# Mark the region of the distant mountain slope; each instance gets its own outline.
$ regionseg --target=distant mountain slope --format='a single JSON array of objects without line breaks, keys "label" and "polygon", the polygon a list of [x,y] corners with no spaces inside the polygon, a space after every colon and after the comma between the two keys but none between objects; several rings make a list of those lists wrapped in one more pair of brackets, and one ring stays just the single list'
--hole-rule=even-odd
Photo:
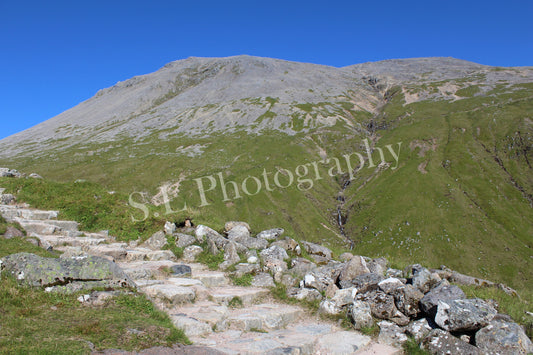
[{"label": "distant mountain slope", "polygon": [[[179,221],[186,217],[215,226],[233,218],[246,220],[260,229],[280,225],[296,237],[321,242],[336,247],[352,247],[364,255],[383,255],[404,264],[412,258],[427,264],[445,264],[466,273],[503,281],[519,288],[533,280],[533,156],[533,67],[507,68],[486,66],[451,58],[423,58],[390,60],[338,68],[265,58],[240,56],[225,58],[191,58],[170,63],[154,73],[139,76],[98,92],[94,97],[46,122],[0,141],[0,165],[35,172],[56,180],[88,179],[132,195],[134,203],[147,206],[149,215]],[[142,219],[144,211],[132,207],[133,217]],[[165,194],[171,198],[170,205],[164,206]]]}]

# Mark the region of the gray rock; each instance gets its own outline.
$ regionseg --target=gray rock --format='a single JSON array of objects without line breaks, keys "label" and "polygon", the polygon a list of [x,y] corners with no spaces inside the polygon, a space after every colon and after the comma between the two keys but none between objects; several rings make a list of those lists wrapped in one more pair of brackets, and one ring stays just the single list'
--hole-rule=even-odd
[{"label": "gray rock", "polygon": [[196,242],[196,238],[193,236],[187,234],[177,233],[173,235],[176,237],[176,243],[175,243],[177,247],[184,248],[194,244]]},{"label": "gray rock", "polygon": [[302,277],[311,270],[315,269],[317,265],[307,259],[303,258],[296,258],[291,260],[291,265],[290,272],[297,276],[298,277]]},{"label": "gray rock", "polygon": [[256,237],[259,238],[264,239],[268,241],[274,240],[278,238],[284,233],[284,229],[282,228],[273,228],[275,229],[271,229],[260,232]]},{"label": "gray rock", "polygon": [[220,269],[224,270],[230,266],[239,262],[240,261],[240,257],[237,252],[236,243],[232,241],[231,241],[226,244],[226,245],[224,253],[224,262],[219,265]]},{"label": "gray rock", "polygon": [[432,329],[428,322],[426,318],[421,318],[421,319],[413,321],[406,326],[405,329],[405,333],[409,336],[413,337],[417,342],[420,342],[423,338],[427,336]]},{"label": "gray rock", "polygon": [[89,282],[102,281],[109,287],[134,287],[134,284],[116,264],[104,258],[95,256],[81,257],[66,259],[45,258],[29,253],[18,253],[9,255],[3,258],[1,263],[2,271],[11,274],[22,283],[36,287],[49,287],[59,285],[65,285],[73,281],[81,282],[85,281]]},{"label": "gray rock", "polygon": [[198,241],[201,242],[205,241],[208,236],[212,237],[215,241],[219,240],[219,243],[223,243],[224,245],[220,245],[217,247],[222,248],[225,244],[226,243],[221,240],[226,240],[227,242],[227,239],[222,237],[219,233],[209,227],[208,227],[204,225],[198,225],[195,230],[195,234],[197,238]]},{"label": "gray rock", "polygon": [[246,274],[255,274],[259,272],[260,272],[260,267],[258,264],[250,263],[240,263],[235,266],[236,271],[232,274],[236,277],[241,277]]},{"label": "gray rock", "polygon": [[335,302],[329,299],[324,299],[326,300],[321,301],[318,311],[320,314],[333,315],[337,315],[341,313],[342,312],[341,308],[337,306]]},{"label": "gray rock", "polygon": [[382,343],[396,347],[401,348],[402,346],[408,339],[403,330],[397,325],[393,323],[386,321],[382,321],[378,323],[380,328],[380,332],[378,338],[378,342]]},{"label": "gray rock", "polygon": [[253,249],[260,250],[264,249],[268,246],[268,242],[266,240],[257,238],[249,237],[247,238],[242,240],[239,244],[243,245],[245,248],[249,249]]},{"label": "gray rock", "polygon": [[356,299],[352,304],[348,306],[348,313],[353,323],[356,330],[360,330],[364,328],[368,328],[373,326],[374,322],[372,317],[370,305],[366,302],[361,301]]},{"label": "gray rock", "polygon": [[404,286],[404,285],[399,279],[391,277],[383,280],[378,283],[378,287],[384,292],[389,294],[393,294],[393,292],[399,288]]},{"label": "gray rock", "polygon": [[361,294],[376,290],[379,288],[379,283],[384,280],[383,276],[376,274],[368,273],[366,274],[362,274],[355,277],[354,279],[341,281],[339,283],[342,288],[357,287],[359,293]]},{"label": "gray rock", "polygon": [[465,294],[459,287],[454,285],[450,285],[446,283],[441,283],[430,291],[424,295],[424,296],[420,301],[420,306],[422,311],[432,317],[434,317],[437,311],[438,301],[449,302],[453,300],[466,298]]},{"label": "gray rock", "polygon": [[309,301],[322,300],[323,297],[319,291],[315,289],[305,288],[292,288],[287,291],[287,295],[292,298],[294,298],[298,300],[305,300]]},{"label": "gray rock", "polygon": [[209,253],[213,255],[217,255],[219,252],[219,250],[216,243],[213,238],[212,239],[209,235],[206,240],[207,240],[207,245],[206,249]]},{"label": "gray rock", "polygon": [[349,288],[347,289],[338,289],[335,293],[331,300],[335,305],[336,307],[341,308],[351,304],[355,301],[355,298],[357,293],[357,289],[355,288]]},{"label": "gray rock", "polygon": [[482,353],[478,348],[459,339],[444,330],[438,329],[433,329],[422,341],[421,347],[426,350],[431,354],[439,355],[450,354],[473,355],[481,355]]},{"label": "gray rock", "polygon": [[389,320],[399,325],[403,326],[409,324],[409,318],[399,311],[396,306],[394,300],[393,296],[384,293],[380,291],[373,291],[367,294],[360,298],[358,296],[358,300],[366,301],[369,302],[372,314],[374,317],[385,320]]},{"label": "gray rock", "polygon": [[386,272],[388,268],[387,269],[388,261],[384,258],[376,258],[378,259],[374,259],[369,262],[367,262],[367,266],[370,272],[373,273],[378,274],[383,276]]},{"label": "gray rock", "polygon": [[38,179],[43,179],[43,177],[38,174],[34,173],[32,173],[28,176],[31,178]]},{"label": "gray rock", "polygon": [[246,226],[238,224],[239,225],[236,225],[227,232],[227,236],[229,240],[238,242],[242,244],[244,240],[250,238],[250,234],[249,230]]},{"label": "gray rock", "polygon": [[172,222],[167,221],[164,226],[164,230],[167,235],[172,235],[176,230],[176,224]]},{"label": "gray rock", "polygon": [[252,284],[252,286],[257,287],[275,287],[274,279],[273,278],[270,274],[266,273],[259,273],[253,277]]},{"label": "gray rock", "polygon": [[318,255],[327,258],[329,261],[332,257],[332,253],[331,250],[326,247],[317,244],[304,241],[305,242],[302,242],[303,247],[309,254]]},{"label": "gray rock", "polygon": [[354,256],[353,254],[349,252],[344,252],[346,253],[342,253],[339,257],[339,261],[340,260],[345,262],[351,260]]},{"label": "gray rock", "polygon": [[273,242],[271,245],[276,245],[286,250],[287,251],[293,251],[298,247],[298,243],[294,239],[287,237],[284,238],[284,239]]},{"label": "gray rock", "polygon": [[12,226],[7,226],[4,236],[5,239],[9,239],[17,237],[24,237],[24,233]]},{"label": "gray rock", "polygon": [[192,245],[187,247],[186,247],[183,252],[183,260],[187,262],[191,262],[195,261],[197,255],[201,253],[202,253],[203,249],[202,247],[196,245]]},{"label": "gray rock", "polygon": [[[370,272],[363,257],[359,256],[355,256],[347,262],[341,271],[339,277],[339,282],[345,281],[349,282],[359,275],[366,274]],[[341,282],[341,286],[344,287]],[[350,287],[351,285],[347,286]]]},{"label": "gray rock", "polygon": [[402,313],[410,317],[416,317],[420,311],[419,304],[420,301],[425,295],[412,285],[408,284],[397,289],[392,293],[397,307]]},{"label": "gray rock", "polygon": [[155,233],[140,246],[146,248],[153,250],[161,250],[167,243],[166,235],[163,231],[159,231]]},{"label": "gray rock", "polygon": [[260,256],[262,260],[266,261],[274,259],[277,260],[284,260],[289,258],[289,257],[286,251],[282,248],[278,246],[272,246],[266,249],[265,249],[260,252]]},{"label": "gray rock", "polygon": [[440,277],[436,274],[430,272],[427,268],[422,268],[414,273],[412,280],[412,284],[420,290],[424,294],[428,292],[434,287],[441,281]]},{"label": "gray rock", "polygon": [[172,265],[170,268],[170,270],[173,275],[182,277],[191,276],[192,271],[190,266],[181,264],[177,264],[179,265]]},{"label": "gray rock", "polygon": [[479,299],[461,299],[448,302],[438,301],[437,312],[435,318],[435,322],[442,328],[448,331],[475,331],[489,324],[489,323],[497,313],[497,311],[483,300]]},{"label": "gray rock", "polygon": [[244,222],[236,221],[230,221],[225,223],[225,231],[228,232],[233,228],[237,226],[242,226],[246,228],[250,233],[251,229],[248,223]]},{"label": "gray rock", "polygon": [[394,277],[400,279],[401,277],[402,279],[404,274],[402,270],[395,269],[391,268],[388,268],[385,273],[386,278],[390,277]]},{"label": "gray rock", "polygon": [[486,354],[492,355],[501,354],[526,354],[533,353],[533,345],[531,341],[527,336],[521,326],[513,322],[495,321],[493,320],[485,327],[476,332],[475,337],[475,342],[478,348]]}]

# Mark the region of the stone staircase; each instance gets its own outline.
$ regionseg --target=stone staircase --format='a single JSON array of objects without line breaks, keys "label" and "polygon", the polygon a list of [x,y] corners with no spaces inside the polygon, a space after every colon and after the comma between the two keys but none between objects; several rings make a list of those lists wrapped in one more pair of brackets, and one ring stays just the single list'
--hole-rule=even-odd
[{"label": "stone staircase", "polygon": [[372,338],[355,331],[346,331],[333,322],[326,321],[298,306],[279,303],[273,300],[268,288],[234,286],[224,272],[208,270],[205,265],[178,260],[169,250],[156,250],[140,247],[135,243],[118,243],[105,232],[91,233],[78,231],[78,222],[57,220],[58,211],[41,211],[15,205],[0,205],[0,212],[6,220],[18,223],[26,229],[28,237],[38,238],[43,247],[64,251],[63,257],[76,256],[88,254],[106,257],[115,261],[134,282],[139,291],[147,295],[159,308],[167,313],[176,327],[182,329],[193,343],[227,354],[400,354],[401,350],[374,342]]}]

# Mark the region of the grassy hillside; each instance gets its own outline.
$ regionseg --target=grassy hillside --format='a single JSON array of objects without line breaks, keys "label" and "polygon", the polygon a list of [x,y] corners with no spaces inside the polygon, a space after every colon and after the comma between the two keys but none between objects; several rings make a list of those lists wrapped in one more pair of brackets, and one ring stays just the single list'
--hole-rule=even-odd
[{"label": "grassy hillside", "polygon": [[[261,134],[248,134],[244,132],[207,134],[195,137],[174,134],[171,127],[155,131],[143,139],[127,138],[98,145],[77,144],[60,151],[48,152],[41,158],[20,158],[0,161],[0,165],[40,174],[55,182],[0,179],[0,185],[37,207],[63,209],[66,218],[78,219],[89,229],[109,229],[121,239],[145,238],[166,220],[179,222],[190,216],[196,224],[204,223],[220,229],[226,220],[246,220],[256,231],[281,226],[293,237],[324,243],[339,252],[352,246],[355,253],[372,256],[385,256],[399,264],[415,262],[437,267],[443,264],[462,272],[506,283],[518,289],[528,289],[533,279],[533,209],[532,138],[533,84],[501,85],[488,91],[456,79],[438,85],[453,84],[460,88],[455,93],[457,99],[428,99],[407,104],[402,87],[388,89],[378,114],[356,111],[350,103],[311,105],[300,104],[303,115],[293,118],[290,124],[303,130],[292,137],[278,131],[263,130]],[[380,155],[376,148],[372,156],[376,166],[370,168],[368,158],[350,183],[344,154],[359,153],[366,157],[364,138],[374,147],[383,149],[387,165],[379,167]],[[180,192],[167,206],[153,206],[149,202],[163,184],[178,183]],[[332,126],[314,126],[308,117],[331,114],[345,117]],[[130,218],[143,219],[142,209],[127,206],[130,195],[134,202],[148,207],[149,219],[133,223]],[[227,185],[227,197],[221,189],[220,179],[237,182],[241,198],[236,198],[233,186]],[[434,92],[437,86],[410,85],[410,92]],[[389,145],[397,151],[401,141],[398,165],[385,147]],[[279,186],[288,186],[292,172],[293,182],[287,188],[275,186],[274,177],[278,169],[285,169],[278,177]],[[358,167],[358,156],[351,155],[352,168]],[[341,172],[336,171],[333,158],[339,158]],[[205,186],[205,201],[200,194],[199,182]],[[242,181],[247,181],[250,194],[243,192]],[[77,178],[97,183],[74,183]],[[263,172],[267,174],[270,190],[266,186]],[[344,223],[344,237],[338,220]],[[213,182],[217,185],[207,192]],[[260,119],[277,119],[269,116]]]}]

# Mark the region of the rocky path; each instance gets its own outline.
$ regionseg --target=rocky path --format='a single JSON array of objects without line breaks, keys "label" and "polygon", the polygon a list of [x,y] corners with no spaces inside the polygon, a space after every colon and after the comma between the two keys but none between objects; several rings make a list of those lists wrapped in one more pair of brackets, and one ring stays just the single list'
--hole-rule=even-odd
[{"label": "rocky path", "polygon": [[194,344],[202,346],[205,351],[211,349],[213,353],[236,354],[400,354],[400,349],[375,342],[372,338],[355,331],[346,331],[334,323],[323,320],[299,306],[284,304],[274,301],[267,287],[235,287],[225,272],[219,271],[209,271],[205,265],[194,262],[192,256],[186,253],[182,260],[177,260],[172,252],[161,249],[157,242],[145,243],[139,246],[136,242],[130,243],[117,242],[105,232],[97,233],[80,232],[76,222],[58,220],[58,211],[41,211],[18,205],[0,205],[0,213],[9,221],[18,222],[27,232],[28,237],[37,238],[42,247],[63,251],[63,257],[74,257],[84,255],[103,256],[116,262],[132,280],[140,292],[144,293],[161,309],[169,315],[176,327],[183,329]]}]

